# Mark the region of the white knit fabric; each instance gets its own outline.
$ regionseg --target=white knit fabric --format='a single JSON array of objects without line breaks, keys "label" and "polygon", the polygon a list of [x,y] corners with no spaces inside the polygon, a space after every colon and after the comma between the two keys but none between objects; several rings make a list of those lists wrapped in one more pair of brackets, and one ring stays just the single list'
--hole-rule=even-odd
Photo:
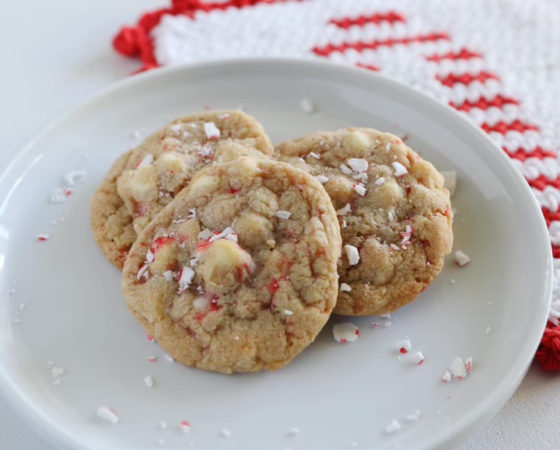
[{"label": "white knit fabric", "polygon": [[[316,58],[326,57],[313,53],[313,48],[350,42],[403,38],[440,32],[447,33],[451,39],[393,45],[360,51],[352,49],[327,55],[331,60],[353,64],[375,65],[383,73],[427,93],[440,101],[460,104],[467,100],[474,103],[482,97],[490,99],[499,94],[519,100],[520,106],[511,104],[486,109],[472,108],[463,114],[479,125],[493,126],[501,121],[508,123],[517,120],[538,126],[539,130],[488,132],[492,139],[512,153],[520,149],[530,153],[539,148],[554,153],[554,157],[528,157],[524,160],[511,160],[527,179],[534,180],[543,176],[552,180],[560,175],[559,149],[560,143],[560,109],[558,105],[560,89],[560,3],[556,0],[401,0],[390,2],[383,0],[305,0],[196,13],[194,20],[183,16],[164,16],[159,26],[152,31],[156,59],[160,65],[164,65],[240,56],[290,56]],[[389,10],[402,14],[406,22],[383,21],[344,28],[328,22],[332,19],[354,18],[375,13],[385,13]],[[490,79],[465,84],[458,82],[447,87],[435,77],[476,73],[487,71],[499,76],[500,80]],[[560,190],[548,184],[543,190],[532,188],[539,203],[553,213],[557,212],[560,204]],[[463,47],[482,54],[482,58],[430,61],[425,56],[459,50]],[[555,284],[551,319],[557,322],[560,318],[560,258],[555,263]],[[551,221],[549,231],[552,244],[560,246],[560,221]]]}]

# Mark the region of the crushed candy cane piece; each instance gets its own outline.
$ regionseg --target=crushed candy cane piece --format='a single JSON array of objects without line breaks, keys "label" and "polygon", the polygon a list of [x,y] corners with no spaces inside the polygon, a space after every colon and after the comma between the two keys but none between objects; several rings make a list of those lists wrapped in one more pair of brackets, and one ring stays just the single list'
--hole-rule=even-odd
[{"label": "crushed candy cane piece", "polygon": [[453,278],[451,278],[448,280],[450,284],[454,285],[456,282],[457,281]]},{"label": "crushed candy cane piece", "polygon": [[350,175],[352,174],[352,170],[346,165],[345,164],[341,164],[340,167],[341,171],[345,174]]},{"label": "crushed candy cane piece", "polygon": [[37,240],[41,242],[43,242],[47,241],[50,237],[50,235],[45,233],[42,233],[37,235]]},{"label": "crushed candy cane piece", "polygon": [[299,428],[296,427],[292,427],[285,433],[289,436],[296,436],[300,434],[301,432]]},{"label": "crushed candy cane piece", "polygon": [[470,257],[460,250],[457,250],[454,254],[454,263],[460,267],[462,267],[470,263],[471,261]]},{"label": "crushed candy cane piece", "polygon": [[359,328],[354,324],[350,322],[343,322],[333,325],[332,329],[334,340],[340,343],[349,343],[353,342],[357,340],[359,335]]},{"label": "crushed candy cane piece", "polygon": [[442,382],[447,383],[451,381],[451,374],[449,370],[444,370],[446,371],[442,374],[441,379]]},{"label": "crushed candy cane piece", "polygon": [[412,354],[410,359],[414,364],[418,365],[420,365],[424,362],[425,358],[422,352],[421,351],[417,351],[413,355]]},{"label": "crushed candy cane piece", "polygon": [[220,131],[216,126],[214,122],[205,122],[203,126],[204,126],[204,131],[206,135],[209,140],[217,140],[220,136]]},{"label": "crushed candy cane piece", "polygon": [[182,432],[183,431],[185,433],[189,433],[191,429],[191,426],[189,422],[185,420],[182,420],[179,425]]},{"label": "crushed candy cane piece", "polygon": [[353,187],[356,193],[361,196],[364,196],[367,191],[366,187],[361,183],[358,183],[353,186]]},{"label": "crushed candy cane piece", "polygon": [[444,179],[444,187],[447,188],[450,194],[450,197],[453,197],[454,194],[456,189],[457,177],[457,172],[453,170],[448,170],[450,171],[442,171],[440,172]]},{"label": "crushed candy cane piece", "polygon": [[356,172],[363,172],[367,171],[369,165],[367,160],[362,158],[352,158],[348,159],[347,164],[350,168]]},{"label": "crushed candy cane piece", "polygon": [[85,179],[86,175],[86,171],[82,170],[75,170],[69,172],[64,175],[64,179],[67,185],[70,186],[74,186],[76,183],[76,181],[82,181]]},{"label": "crushed candy cane piece", "polygon": [[473,367],[473,358],[471,357],[467,357],[465,360],[465,367],[468,374],[472,373]]},{"label": "crushed candy cane piece", "polygon": [[196,208],[191,208],[193,209],[189,209],[189,213],[186,218],[187,219],[196,218],[197,216],[197,212]]},{"label": "crushed candy cane piece", "polygon": [[307,114],[312,114],[315,110],[315,106],[313,102],[308,98],[303,98],[300,103],[300,106],[303,111]]},{"label": "crushed candy cane piece", "polygon": [[408,171],[406,167],[404,165],[397,161],[392,162],[392,164],[395,171],[394,175],[397,177],[403,176],[404,175],[408,173]]},{"label": "crushed candy cane piece", "polygon": [[359,263],[360,259],[359,251],[358,250],[355,246],[348,244],[347,243],[344,247],[345,251],[348,261],[349,265],[355,265]]},{"label": "crushed candy cane piece", "polygon": [[405,416],[405,420],[409,422],[417,422],[419,419],[421,414],[420,410],[417,410],[412,413]]},{"label": "crushed candy cane piece", "polygon": [[148,264],[144,264],[139,270],[137,274],[137,280],[139,280],[144,276],[146,275],[147,277]]},{"label": "crushed candy cane piece", "polygon": [[351,212],[351,206],[348,202],[344,207],[339,209],[336,213],[340,216],[341,215],[345,215],[350,212]]},{"label": "crushed candy cane piece", "polygon": [[388,211],[388,219],[391,223],[394,220],[394,216],[392,211]]},{"label": "crushed candy cane piece", "polygon": [[[210,243],[223,238],[226,239],[236,242],[238,241],[237,235],[234,231],[232,227],[228,227],[221,232],[216,234],[212,233],[209,240]],[[200,233],[199,236],[200,238]]]},{"label": "crushed candy cane piece", "polygon": [[341,283],[340,287],[340,291],[343,292],[351,292],[352,290],[351,286],[346,283]]},{"label": "crushed candy cane piece", "polygon": [[385,180],[385,178],[383,177],[381,177],[377,179],[376,178],[375,185],[379,186],[383,184]]},{"label": "crushed candy cane piece", "polygon": [[404,340],[397,341],[395,346],[398,351],[402,354],[406,354],[407,353],[412,349],[412,345],[410,339],[402,339]]},{"label": "crushed candy cane piece", "polygon": [[106,406],[102,406],[98,408],[96,413],[98,417],[110,422],[110,423],[115,424],[119,421],[119,417],[117,415],[114,410]]},{"label": "crushed candy cane piece", "polygon": [[393,243],[392,244],[391,242],[390,247],[395,250],[400,250],[400,247],[397,245]]},{"label": "crushed candy cane piece", "polygon": [[65,369],[60,367],[54,367],[52,368],[51,369],[51,373],[53,377],[58,377],[62,376],[65,372]]},{"label": "crushed candy cane piece", "polygon": [[145,337],[148,342],[152,343],[154,342],[154,338],[153,336],[149,334],[145,334]]},{"label": "crushed candy cane piece", "polygon": [[492,333],[493,331],[492,327],[488,326],[487,326],[486,330],[486,334],[488,335]]},{"label": "crushed candy cane piece", "polygon": [[391,148],[391,144],[390,142],[386,142],[385,146],[385,150],[388,152],[389,152]]},{"label": "crushed candy cane piece", "polygon": [[194,270],[187,266],[183,266],[183,267],[178,276],[177,280],[179,284],[179,292],[182,292],[186,290],[190,285],[195,274]]},{"label": "crushed candy cane piece", "polygon": [[321,156],[318,154],[314,152],[309,152],[308,155],[310,157],[312,157],[316,159],[321,159]]},{"label": "crushed candy cane piece", "polygon": [[402,429],[402,425],[395,419],[393,419],[389,425],[385,428],[385,433],[390,434],[394,433],[401,430]]},{"label": "crushed candy cane piece", "polygon": [[175,359],[169,355],[168,354],[164,354],[164,359],[169,362],[172,363],[176,360]]},{"label": "crushed candy cane piece", "polygon": [[50,198],[50,202],[53,203],[62,203],[66,201],[68,196],[65,193],[65,189],[61,188],[57,188],[52,191]]},{"label": "crushed candy cane piece", "polygon": [[466,369],[464,360],[460,357],[455,357],[452,362],[449,368],[449,370],[452,374],[457,380],[461,380],[465,378],[467,375],[467,371]]},{"label": "crushed candy cane piece", "polygon": [[231,431],[226,428],[222,428],[220,431],[220,435],[226,439],[231,437]]},{"label": "crushed candy cane piece", "polygon": [[163,429],[167,429],[168,427],[167,422],[165,421],[161,421],[159,425],[160,428]]},{"label": "crushed candy cane piece", "polygon": [[146,254],[146,262],[148,263],[152,263],[154,261],[155,257],[154,253],[150,250],[148,250]]},{"label": "crushed candy cane piece", "polygon": [[291,212],[282,210],[280,210],[276,212],[276,216],[281,219],[289,219],[291,215]]},{"label": "crushed candy cane piece", "polygon": [[329,178],[323,175],[318,175],[314,177],[322,184],[324,184],[329,181]]},{"label": "crushed candy cane piece", "polygon": [[154,386],[154,382],[152,377],[151,376],[147,376],[143,378],[143,380],[145,385],[150,388]]},{"label": "crushed candy cane piece", "polygon": [[157,360],[157,356],[149,356],[148,358],[147,356],[147,361],[151,363],[155,363]]},{"label": "crushed candy cane piece", "polygon": [[284,312],[285,315],[288,316],[292,316],[294,314],[293,311],[289,310],[290,309],[285,309]]},{"label": "crushed candy cane piece", "polygon": [[146,167],[152,164],[154,160],[154,158],[152,154],[148,153],[143,157],[141,161],[140,160],[136,166],[136,168],[141,168]]}]

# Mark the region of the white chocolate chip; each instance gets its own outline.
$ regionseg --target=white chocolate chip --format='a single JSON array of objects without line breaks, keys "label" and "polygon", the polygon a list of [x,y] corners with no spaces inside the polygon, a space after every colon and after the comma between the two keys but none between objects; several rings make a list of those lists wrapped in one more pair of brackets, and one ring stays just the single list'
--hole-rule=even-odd
[{"label": "white chocolate chip", "polygon": [[358,250],[355,246],[348,244],[347,243],[344,247],[348,261],[349,265],[355,265],[359,263],[360,259],[359,251]]},{"label": "white chocolate chip", "polygon": [[403,176],[404,175],[408,173],[408,171],[406,167],[399,162],[397,161],[392,162],[392,164],[395,171],[394,175],[397,177]]},{"label": "white chocolate chip", "polygon": [[154,382],[152,377],[151,376],[147,376],[143,378],[143,380],[145,385],[150,388],[154,386]]},{"label": "white chocolate chip", "polygon": [[470,263],[472,261],[471,260],[468,255],[465,254],[465,253],[460,250],[459,250],[455,252],[454,257],[454,261],[458,266],[462,267]]}]

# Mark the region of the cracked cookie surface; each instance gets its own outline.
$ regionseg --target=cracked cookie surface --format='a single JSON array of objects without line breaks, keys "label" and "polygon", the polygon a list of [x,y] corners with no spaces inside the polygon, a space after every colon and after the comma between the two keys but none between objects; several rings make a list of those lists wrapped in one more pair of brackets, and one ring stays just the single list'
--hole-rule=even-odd
[{"label": "cracked cookie surface", "polygon": [[327,320],[335,304],[337,295],[337,263],[341,246],[340,231],[331,201],[318,182],[308,174],[287,164],[270,160],[244,157],[235,161],[206,168],[199,172],[182,192],[145,227],[132,247],[123,270],[122,288],[128,308],[142,325],[173,358],[186,365],[224,373],[273,370],[284,366],[312,342]]},{"label": "cracked cookie surface", "polygon": [[90,210],[92,232],[96,242],[110,262],[120,269],[129,250],[137,235],[161,209],[165,207],[189,182],[197,171],[214,162],[225,162],[244,155],[255,156],[272,154],[272,146],[261,125],[244,112],[234,111],[209,111],[177,119],[148,137],[141,145],[121,156],[113,165],[92,200]]},{"label": "cracked cookie surface", "polygon": [[450,205],[449,192],[443,187],[444,180],[431,163],[424,160],[394,135],[364,128],[351,128],[332,132],[319,132],[281,143],[275,147],[275,158],[307,171],[322,183],[337,211],[343,242],[342,256],[338,263],[340,290],[334,313],[346,315],[373,315],[392,312],[414,300],[434,279],[442,269],[445,255],[451,252],[453,239],[452,228],[453,215]]}]

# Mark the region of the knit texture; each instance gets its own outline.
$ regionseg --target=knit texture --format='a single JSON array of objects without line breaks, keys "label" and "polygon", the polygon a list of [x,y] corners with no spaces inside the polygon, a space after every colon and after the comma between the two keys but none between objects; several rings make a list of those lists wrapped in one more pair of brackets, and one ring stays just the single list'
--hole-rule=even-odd
[{"label": "knit texture", "polygon": [[560,165],[558,153],[560,145],[560,108],[557,103],[560,90],[560,3],[555,0],[424,0],[398,0],[391,2],[380,0],[231,0],[222,1],[173,0],[168,7],[143,15],[136,26],[123,27],[113,41],[114,48],[122,54],[141,59],[143,71],[162,66],[240,56],[284,56],[324,59],[356,65],[397,79],[452,106],[483,129],[509,156],[528,182],[542,210],[548,227],[554,260],[554,292],[549,321],[536,358],[546,370],[560,370]]}]

